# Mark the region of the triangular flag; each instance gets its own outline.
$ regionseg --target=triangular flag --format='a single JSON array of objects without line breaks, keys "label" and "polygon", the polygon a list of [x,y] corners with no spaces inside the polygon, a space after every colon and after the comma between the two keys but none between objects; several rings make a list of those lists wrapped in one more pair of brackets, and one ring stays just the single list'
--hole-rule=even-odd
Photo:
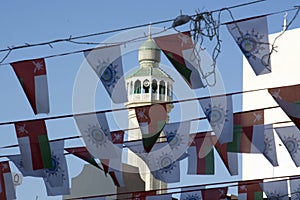
[{"label": "triangular flag", "polygon": [[94,158],[88,151],[86,148],[87,147],[76,147],[72,148],[66,148],[65,150],[70,153],[85,161],[98,168],[99,169],[101,169],[99,165],[97,163]]},{"label": "triangular flag", "polygon": [[300,165],[300,132],[298,128],[294,126],[288,126],[290,127],[285,127],[275,128],[275,129],[279,136],[289,153],[296,166],[299,167]]},{"label": "triangular flag", "polygon": [[197,133],[199,134],[190,135],[191,141],[190,148],[189,146],[188,153],[188,174],[203,174],[210,175],[214,174],[214,168],[215,170],[214,161],[214,155],[213,142],[211,137],[211,133]]},{"label": "triangular flag", "polygon": [[216,188],[206,189],[201,190],[202,192],[202,196],[203,200],[227,200],[227,195],[228,187],[224,187],[220,188]]},{"label": "triangular flag", "polygon": [[49,196],[62,195],[70,194],[69,183],[68,171],[66,159],[64,153],[64,141],[54,141],[56,142],[51,142],[50,147],[51,145],[52,159],[53,167],[44,170],[44,174],[45,173],[43,177],[47,192],[48,197]]},{"label": "triangular flag", "polygon": [[114,131],[110,133],[112,141],[115,147],[115,151],[117,152],[117,157],[109,159],[100,159],[101,162],[104,169],[105,174],[109,174],[111,177],[114,183],[117,187],[123,187],[125,186],[123,178],[122,161],[122,155],[124,136],[124,131]]},{"label": "triangular flag", "polygon": [[101,159],[109,159],[118,157],[117,153],[118,147],[117,147],[113,144],[111,140],[111,136],[107,120],[105,114],[106,113],[99,113],[97,114],[78,115],[74,117],[74,118],[85,143],[86,147],[91,154],[96,158]]},{"label": "triangular flag", "polygon": [[253,69],[256,75],[260,75],[272,72],[271,71],[270,56],[268,33],[267,16],[259,16],[258,17],[254,17],[231,22],[226,24],[229,31],[245,56]]},{"label": "triangular flag", "polygon": [[291,177],[289,180],[290,187],[291,199],[292,200],[299,200],[300,198],[300,176],[294,176],[296,177]]},{"label": "triangular flag", "polygon": [[264,138],[264,149],[263,153],[264,155],[269,161],[273,166],[279,166],[278,163],[276,150],[275,141],[273,130],[273,126],[272,124],[270,125],[265,125]]},{"label": "triangular flag", "polygon": [[95,72],[100,79],[111,98],[114,103],[122,103],[127,102],[127,94],[125,86],[125,79],[123,75],[123,71],[121,54],[121,50],[120,46],[116,45],[115,46],[96,48],[92,50],[87,50],[83,52],[88,62]]},{"label": "triangular flag", "polygon": [[264,149],[264,110],[254,110],[256,111],[251,111],[239,113],[235,113],[234,116],[234,137],[233,141],[227,144],[227,151],[229,152],[248,153],[262,153]]},{"label": "triangular flag", "polygon": [[9,162],[7,161],[2,161],[4,162],[0,162],[0,190],[1,188],[0,195],[0,199],[3,200],[7,200],[16,199],[16,195],[15,188],[13,182],[12,175],[10,169]]},{"label": "triangular flag", "polygon": [[275,100],[283,110],[295,124],[300,130],[300,85],[292,85],[294,86],[289,86],[274,88],[268,90]]},{"label": "triangular flag", "polygon": [[52,167],[51,157],[51,153],[47,133],[46,126],[44,120],[36,120],[32,121],[21,122],[15,123],[15,128],[17,136],[24,167],[27,170],[34,170],[48,168]]},{"label": "triangular flag", "polygon": [[192,40],[190,32],[184,32],[153,38],[158,46],[163,52],[172,64],[176,69],[182,76],[191,88],[194,89],[204,87],[203,83],[202,83],[198,69],[199,65],[196,61],[196,56],[194,51],[195,45]]},{"label": "triangular flag", "polygon": [[229,96],[223,96],[213,97],[209,99],[203,99],[199,100],[199,102],[214,132],[218,138],[220,144],[226,143],[228,142],[232,142],[233,138],[233,114],[232,99],[231,95]]},{"label": "triangular flag", "polygon": [[261,187],[260,186],[261,182],[262,184],[262,180],[256,180],[252,181],[242,181],[238,183],[238,199],[241,200],[263,200],[263,192]]},{"label": "triangular flag", "polygon": [[227,152],[227,143],[221,144],[218,141],[216,137],[212,137],[213,141],[213,142],[215,145],[216,150],[217,150],[219,155],[228,171],[229,171],[230,175],[238,175],[238,157],[237,153]]},{"label": "triangular flag", "polygon": [[267,197],[267,199],[276,199],[285,200],[289,200],[288,189],[287,180],[278,180],[280,181],[275,181],[265,182],[261,184],[262,188]]},{"label": "triangular flag", "polygon": [[49,113],[49,104],[48,87],[46,69],[46,65],[44,59],[40,57],[40,59],[29,60],[12,63],[11,64],[21,84],[35,114],[44,113]]},{"label": "triangular flag", "polygon": [[135,110],[136,115],[142,134],[142,139],[144,147],[146,152],[150,152],[153,146],[156,142],[158,138],[166,123],[168,116],[167,117],[166,105],[164,104],[155,104],[153,105],[146,106],[140,107],[136,107]]},{"label": "triangular flag", "polygon": [[190,127],[190,122],[188,121],[184,121],[186,122],[178,122],[174,123],[166,124],[163,130],[163,132],[167,139],[167,141],[171,148],[176,159],[182,158],[186,153],[187,149],[188,149],[190,136],[189,137]]},{"label": "triangular flag", "polygon": [[186,188],[182,188],[181,191],[180,200],[203,200],[202,198],[202,194],[201,190],[205,188],[203,187],[184,187]]}]

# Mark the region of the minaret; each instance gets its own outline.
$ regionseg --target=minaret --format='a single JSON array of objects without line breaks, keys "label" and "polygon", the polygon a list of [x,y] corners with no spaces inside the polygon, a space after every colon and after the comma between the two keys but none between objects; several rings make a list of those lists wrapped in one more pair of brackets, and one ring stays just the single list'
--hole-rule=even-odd
[{"label": "minaret", "polygon": [[[138,55],[139,65],[140,67],[134,72],[130,75],[126,77],[126,83],[128,95],[128,103],[125,104],[129,109],[129,129],[140,127],[136,118],[134,107],[138,106],[149,105],[155,103],[172,101],[173,88],[174,80],[165,72],[159,67],[160,61],[160,50],[153,39],[151,37],[150,27],[147,41],[142,44],[139,49]],[[140,173],[142,178],[145,182],[145,190],[150,190],[155,189],[166,188],[167,184],[157,180],[152,176],[144,162],[142,160],[129,150],[128,151],[128,164],[139,167]],[[128,131],[128,141],[133,140],[141,139],[141,133],[140,129],[134,129]],[[174,106],[168,104],[167,108],[168,114]]]}]

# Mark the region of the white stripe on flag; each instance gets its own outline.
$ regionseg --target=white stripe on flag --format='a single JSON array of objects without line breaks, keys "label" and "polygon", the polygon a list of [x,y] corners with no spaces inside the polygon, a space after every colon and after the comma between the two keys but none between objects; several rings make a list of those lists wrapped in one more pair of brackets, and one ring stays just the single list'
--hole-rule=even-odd
[{"label": "white stripe on flag", "polygon": [[6,196],[7,199],[16,199],[16,195],[14,186],[11,173],[5,173],[3,174],[5,186]]},{"label": "white stripe on flag", "polygon": [[264,124],[260,124],[262,125],[254,125],[253,128],[253,135],[252,139],[251,152],[254,153],[263,153],[264,149]]},{"label": "white stripe on flag", "polygon": [[37,113],[49,113],[49,103],[48,88],[47,79],[47,75],[40,75],[38,76],[34,76],[35,86],[35,93],[36,107]]},{"label": "white stripe on flag", "polygon": [[194,54],[194,50],[192,47],[191,49],[183,50],[182,53],[183,57],[185,61],[186,67],[192,71],[191,74],[190,79],[192,87],[191,85],[191,87],[192,89],[199,88],[203,87],[203,84],[200,77],[201,77],[198,70],[197,71],[198,63],[196,63],[196,59],[197,60]]},{"label": "white stripe on flag", "polygon": [[197,155],[198,155],[197,153],[196,146],[191,146],[187,149],[188,157],[188,169],[187,174],[197,174]]},{"label": "white stripe on flag", "polygon": [[21,137],[19,138],[18,139],[19,146],[20,148],[21,156],[23,167],[25,170],[30,171],[28,170],[33,170],[32,160],[31,149],[29,137]]}]

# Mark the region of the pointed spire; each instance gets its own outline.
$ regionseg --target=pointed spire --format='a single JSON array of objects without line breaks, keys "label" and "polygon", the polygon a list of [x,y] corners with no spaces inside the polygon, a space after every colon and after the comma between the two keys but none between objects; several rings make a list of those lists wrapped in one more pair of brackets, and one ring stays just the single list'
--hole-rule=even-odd
[{"label": "pointed spire", "polygon": [[151,30],[151,25],[152,23],[150,21],[148,28],[148,39],[152,39]]}]

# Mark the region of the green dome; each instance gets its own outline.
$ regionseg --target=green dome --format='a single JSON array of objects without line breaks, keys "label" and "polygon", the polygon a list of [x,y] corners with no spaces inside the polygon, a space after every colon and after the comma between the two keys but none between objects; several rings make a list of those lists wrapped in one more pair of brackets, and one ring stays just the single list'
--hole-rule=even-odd
[{"label": "green dome", "polygon": [[160,68],[158,67],[141,67],[134,72],[128,76],[127,75],[126,79],[134,77],[153,76],[151,77],[156,78],[167,78],[173,80],[169,75]]}]

